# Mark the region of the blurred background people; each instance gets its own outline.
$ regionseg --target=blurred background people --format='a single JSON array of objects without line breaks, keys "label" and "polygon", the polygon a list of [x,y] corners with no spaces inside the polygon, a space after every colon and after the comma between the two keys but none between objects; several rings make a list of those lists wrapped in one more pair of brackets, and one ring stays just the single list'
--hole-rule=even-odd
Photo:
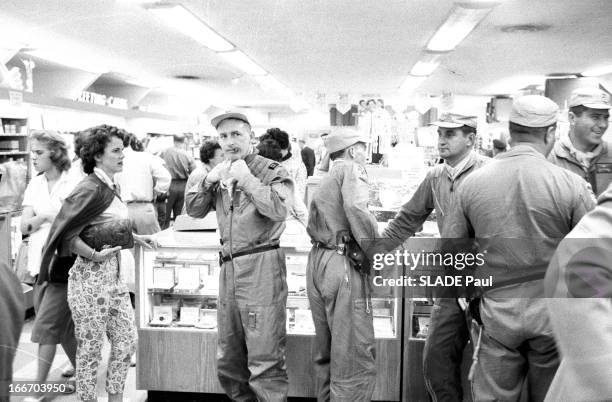
[{"label": "blurred background people", "polygon": [[[71,176],[68,172],[71,166],[66,142],[59,133],[47,130],[32,131],[30,145],[33,165],[38,174],[32,178],[25,191],[23,203],[23,212],[21,220],[21,232],[29,236],[28,253],[28,270],[32,276],[37,277],[41,269],[45,271],[49,266],[41,266],[41,254],[49,233],[51,225],[59,211],[63,202],[80,180],[79,175]],[[35,306],[36,316],[31,337],[32,342],[39,344],[38,355],[38,367],[36,381],[42,382],[46,381],[56,353],[56,344],[61,344],[73,366],[75,365],[76,351],[77,347],[72,317],[67,300],[67,284],[63,279],[35,285]],[[27,398],[27,401],[40,399],[43,395],[39,393],[37,397]],[[74,385],[70,382],[67,387],[74,393]]]},{"label": "blurred background people", "polygon": [[176,216],[180,215],[183,208],[186,184],[190,174],[195,170],[196,166],[195,160],[187,151],[186,137],[182,134],[173,135],[174,146],[165,150],[160,155],[165,162],[166,167],[170,173],[172,179],[168,196],[166,203],[166,215],[161,229],[165,229],[169,227],[170,221],[176,218]]},{"label": "blurred background people", "polygon": [[301,152],[300,150],[302,161],[306,168],[307,177],[311,177],[314,173],[314,169],[316,164],[316,160],[314,150],[307,145],[305,139],[300,139],[299,144],[301,148]]},{"label": "blurred background people", "polygon": [[272,128],[267,130],[265,134],[260,138],[260,142],[268,140],[272,140],[276,142],[280,148],[281,156],[280,163],[285,167],[294,183],[294,196],[292,210],[292,214],[306,227],[308,220],[308,211],[304,202],[304,197],[306,189],[306,169],[302,161],[300,155],[294,155],[291,151],[291,147],[288,134],[284,131],[278,128]]},{"label": "blurred background people", "polygon": [[127,204],[129,216],[135,233],[146,235],[155,234],[161,230],[158,221],[154,203],[157,195],[166,193],[170,189],[171,177],[169,172],[164,165],[162,159],[146,152],[136,150],[143,149],[142,145],[134,135],[124,131],[123,170],[115,175],[114,182],[118,185],[122,201]]},{"label": "blurred background people", "polygon": [[223,152],[220,145],[217,141],[205,141],[201,146],[199,151],[201,164],[191,173],[187,181],[186,190],[188,190],[202,181],[203,178],[216,166],[223,161]]}]

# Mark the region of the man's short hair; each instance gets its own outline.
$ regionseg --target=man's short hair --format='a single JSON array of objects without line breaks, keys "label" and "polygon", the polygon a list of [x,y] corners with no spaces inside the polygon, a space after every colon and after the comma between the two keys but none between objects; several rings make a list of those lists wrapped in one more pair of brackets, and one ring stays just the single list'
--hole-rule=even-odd
[{"label": "man's short hair", "polygon": [[588,109],[586,106],[582,105],[578,105],[570,108],[569,109],[570,113],[571,112],[578,117],[579,117]]}]

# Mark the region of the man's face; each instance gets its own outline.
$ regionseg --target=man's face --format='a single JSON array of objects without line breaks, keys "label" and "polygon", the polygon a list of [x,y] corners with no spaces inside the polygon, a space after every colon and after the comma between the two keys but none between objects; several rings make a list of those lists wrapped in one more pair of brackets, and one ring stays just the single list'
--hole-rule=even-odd
[{"label": "man's face", "polygon": [[219,144],[221,145],[225,158],[232,161],[244,158],[251,151],[251,136],[252,134],[250,126],[246,123],[238,120],[228,119],[221,122],[217,128],[219,136]]},{"label": "man's face", "polygon": [[366,152],[367,148],[365,144],[361,142],[359,142],[351,146],[352,152],[353,161],[362,166],[365,166],[366,162]]},{"label": "man's face", "polygon": [[579,142],[582,145],[590,148],[594,148],[602,142],[602,137],[608,128],[609,110],[603,109],[595,109],[587,108],[579,117],[570,111],[569,118],[575,140]]},{"label": "man's face", "polygon": [[438,127],[438,149],[440,157],[446,160],[451,160],[465,154],[473,146],[474,140],[474,134],[464,135],[461,128],[448,128]]}]

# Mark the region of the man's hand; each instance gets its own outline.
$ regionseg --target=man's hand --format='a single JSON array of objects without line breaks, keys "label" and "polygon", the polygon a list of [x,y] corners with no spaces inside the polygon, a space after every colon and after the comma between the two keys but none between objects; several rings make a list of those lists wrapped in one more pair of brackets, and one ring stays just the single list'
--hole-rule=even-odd
[{"label": "man's hand", "polygon": [[229,175],[237,180],[239,185],[243,184],[244,180],[252,176],[249,168],[244,160],[240,159],[233,162],[229,170]]},{"label": "man's hand", "polygon": [[208,174],[205,178],[205,181],[211,184],[217,183],[227,175],[227,171],[230,165],[230,161],[224,161],[215,166]]}]

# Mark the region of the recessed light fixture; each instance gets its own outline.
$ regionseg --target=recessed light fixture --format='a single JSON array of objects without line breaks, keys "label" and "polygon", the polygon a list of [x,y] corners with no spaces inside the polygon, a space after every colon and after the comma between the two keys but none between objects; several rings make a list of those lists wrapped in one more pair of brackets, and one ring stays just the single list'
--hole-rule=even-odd
[{"label": "recessed light fixture", "polygon": [[197,41],[211,50],[219,52],[232,50],[235,47],[184,7],[180,5],[166,5],[161,7],[149,7],[148,10],[155,15],[162,21],[168,25]]},{"label": "recessed light fixture", "polygon": [[498,2],[461,2],[454,5],[449,15],[430,40],[427,45],[427,50],[437,52],[446,52],[451,51],[472,32],[472,31],[491,11]]},{"label": "recessed light fixture", "polygon": [[228,62],[241,70],[246,73],[250,75],[264,75],[268,73],[245,54],[239,50],[235,50],[228,52],[223,52],[217,53]]},{"label": "recessed light fixture", "polygon": [[586,70],[587,71],[582,72],[582,76],[588,77],[595,76],[599,76],[608,74],[612,74],[612,63],[611,65],[601,66],[594,68]]}]

